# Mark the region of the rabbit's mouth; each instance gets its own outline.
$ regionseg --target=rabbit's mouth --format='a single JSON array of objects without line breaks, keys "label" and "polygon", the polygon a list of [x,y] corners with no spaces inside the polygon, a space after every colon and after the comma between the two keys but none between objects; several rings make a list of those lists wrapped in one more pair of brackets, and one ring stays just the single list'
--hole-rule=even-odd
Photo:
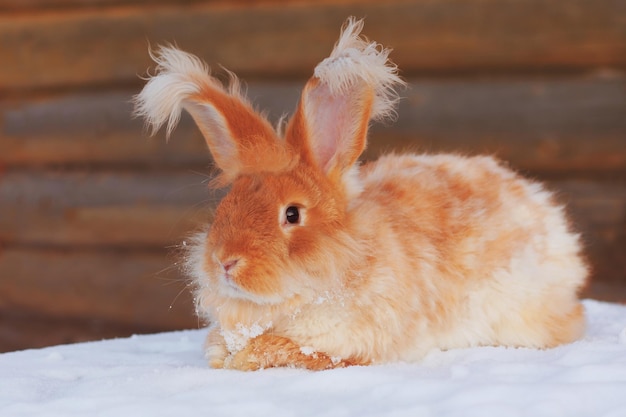
[{"label": "rabbit's mouth", "polygon": [[233,276],[227,272],[221,274],[220,278],[220,282],[221,286],[227,294],[229,296],[233,298],[250,298],[250,296],[247,292],[234,282]]},{"label": "rabbit's mouth", "polygon": [[223,297],[235,300],[243,300],[251,302],[258,305],[276,305],[284,302],[287,297],[280,293],[264,294],[259,293],[245,287],[237,283],[237,279],[226,273],[221,273],[218,278],[218,291],[222,297]]},{"label": "rabbit's mouth", "polygon": [[230,274],[226,273],[221,273],[219,280],[220,284],[220,288],[222,295],[232,299],[236,299],[250,301],[256,304],[263,304],[267,302],[264,298],[249,291],[237,284],[236,280]]}]

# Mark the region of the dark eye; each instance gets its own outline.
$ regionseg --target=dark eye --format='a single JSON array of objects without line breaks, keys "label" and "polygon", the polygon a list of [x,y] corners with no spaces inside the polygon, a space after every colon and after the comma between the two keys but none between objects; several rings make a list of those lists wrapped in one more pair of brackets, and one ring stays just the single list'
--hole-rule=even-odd
[{"label": "dark eye", "polygon": [[289,224],[298,224],[300,219],[300,215],[298,207],[293,206],[289,206],[286,210],[285,215],[286,213],[286,219]]}]

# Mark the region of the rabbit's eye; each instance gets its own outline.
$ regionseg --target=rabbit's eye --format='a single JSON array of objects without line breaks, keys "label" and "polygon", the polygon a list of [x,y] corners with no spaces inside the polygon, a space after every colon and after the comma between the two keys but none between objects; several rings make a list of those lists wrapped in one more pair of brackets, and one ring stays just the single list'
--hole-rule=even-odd
[{"label": "rabbit's eye", "polygon": [[290,206],[285,210],[286,219],[289,224],[295,224],[299,223],[300,219],[300,215],[298,207],[294,206]]}]

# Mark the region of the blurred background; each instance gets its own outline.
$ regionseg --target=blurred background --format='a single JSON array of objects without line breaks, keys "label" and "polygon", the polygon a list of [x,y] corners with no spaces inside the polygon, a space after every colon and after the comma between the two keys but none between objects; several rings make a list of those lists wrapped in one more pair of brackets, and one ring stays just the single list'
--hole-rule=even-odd
[{"label": "blurred background", "polygon": [[328,55],[347,16],[366,17],[365,35],[395,50],[391,55],[409,84],[401,102],[397,123],[374,127],[365,160],[394,149],[433,152],[489,153],[497,155],[525,175],[545,181],[568,206],[574,226],[583,234],[594,275],[584,297],[626,302],[626,0],[417,0],[293,0],[0,0],[0,351],[200,326],[196,318],[185,280],[177,267],[177,250],[189,232],[207,220],[219,195],[206,190],[211,171],[211,160],[198,130],[185,117],[168,144],[162,133],[150,139],[142,131],[142,121],[132,119],[130,99],[143,85],[141,78],[151,66],[147,47],[168,41],[203,58],[218,71],[221,64],[247,81],[250,98],[274,120],[295,107],[300,89],[317,62]]}]

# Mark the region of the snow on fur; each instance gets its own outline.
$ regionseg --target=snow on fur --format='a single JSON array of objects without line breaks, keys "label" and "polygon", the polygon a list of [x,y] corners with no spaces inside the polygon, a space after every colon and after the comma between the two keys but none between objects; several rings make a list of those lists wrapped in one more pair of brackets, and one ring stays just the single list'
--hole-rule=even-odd
[{"label": "snow on fur", "polygon": [[371,42],[360,36],[363,26],[363,21],[350,18],[343,27],[341,35],[330,56],[316,66],[314,74],[320,81],[328,86],[332,94],[345,94],[356,82],[363,81],[372,87],[375,93],[375,99],[373,104],[372,119],[379,120],[392,116],[399,96],[393,87],[406,84],[397,74],[397,66],[387,59],[391,51],[375,42]]}]

